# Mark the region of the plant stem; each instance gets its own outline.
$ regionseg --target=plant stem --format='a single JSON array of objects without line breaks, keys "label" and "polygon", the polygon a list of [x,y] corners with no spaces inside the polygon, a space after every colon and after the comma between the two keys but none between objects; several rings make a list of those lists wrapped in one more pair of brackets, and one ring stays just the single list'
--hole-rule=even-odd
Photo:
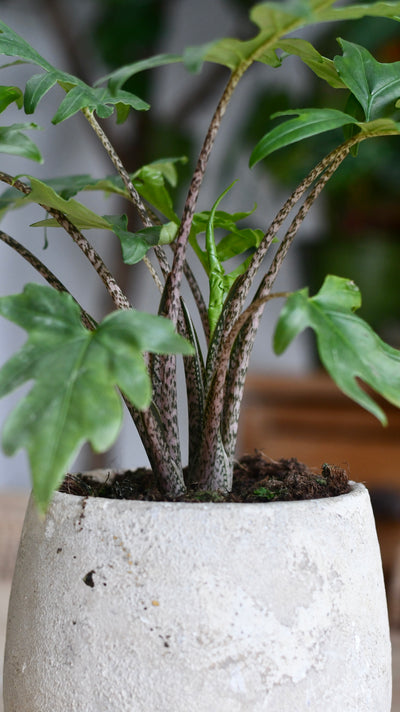
[{"label": "plant stem", "polygon": [[166,315],[176,324],[179,305],[179,297],[188,239],[200,190],[204,177],[209,158],[224,115],[234,92],[242,77],[253,63],[269,48],[276,46],[279,37],[292,31],[298,26],[299,22],[295,20],[294,22],[290,22],[281,34],[273,34],[258,46],[251,55],[241,61],[231,74],[211,121],[194,171],[185,203],[179,231],[176,241],[175,257],[168,284],[167,310]]},{"label": "plant stem", "polygon": [[[224,447],[229,461],[234,459],[236,447],[240,412],[248,366],[254,342],[265,305],[264,301],[242,327],[233,345],[226,376],[223,412],[221,420],[221,431]],[[288,292],[270,294],[270,298],[287,298]]]},{"label": "plant stem", "polygon": [[127,190],[132,202],[135,206],[145,227],[151,227],[153,224],[149,216],[145,206],[138,192],[134,186],[129,174],[109,139],[95,118],[92,111],[87,108],[83,108],[82,111],[83,114],[101,142],[108,155],[121,178]]},{"label": "plant stem", "polygon": [[161,294],[162,294],[163,290],[163,285],[160,280],[156,271],[149,259],[145,255],[142,259],[152,277],[155,284]]},{"label": "plant stem", "polygon": [[336,150],[334,158],[310,193],[293,220],[278,249],[267,273],[263,279],[262,285],[259,291],[259,297],[262,298],[269,294],[276,277],[299,228],[311,207],[329,180],[343,161],[349,154],[353,141],[348,141]]},{"label": "plant stem", "polygon": [[270,291],[273,283],[292,242],[307,213],[329,179],[350,152],[350,141],[336,149],[334,157],[298,212],[292,222],[277,252],[269,270],[262,282],[252,303],[235,321],[220,347],[215,363],[212,380],[206,398],[202,451],[199,460],[199,472],[197,478],[206,489],[220,489],[222,480],[226,482],[226,472],[220,473],[216,466],[216,456],[226,391],[226,381],[234,344],[243,327],[243,351],[237,359],[236,372],[236,382],[229,383],[231,396],[240,399],[238,404],[230,404],[230,412],[232,420],[225,433],[227,440],[229,455],[234,449],[232,439],[237,433],[237,423],[233,423],[233,416],[238,416],[240,402],[243,390],[247,364],[259,322],[266,302],[271,298]]},{"label": "plant stem", "polygon": [[[32,253],[20,243],[3,231],[0,231],[0,239],[6,244],[16,251],[21,256],[55,289],[61,292],[70,293],[60,280]],[[96,323],[92,317],[82,308],[73,296],[75,302],[77,303],[81,311],[82,322],[84,326],[90,330],[94,330]]]},{"label": "plant stem", "polygon": [[[87,108],[83,108],[82,112],[104,147],[109,157],[121,178],[126,188],[132,202],[136,208],[142,222],[145,227],[152,227],[153,223],[146,208],[127,171],[111,142],[95,118],[92,111]],[[163,250],[159,247],[155,247],[155,252],[160,264],[165,279],[169,271],[169,266],[166,260]],[[163,288],[157,275],[146,257],[143,259],[158,289],[162,291]]]},{"label": "plant stem", "polygon": [[[117,309],[127,309],[131,308],[129,301],[100,256],[87,239],[69,220],[63,213],[43,204],[39,203],[44,210],[55,218],[57,221],[72,238],[90,262],[102,280]],[[21,181],[3,172],[0,172],[0,181],[4,182],[10,185],[26,195],[31,194],[31,188]]]},{"label": "plant stem", "polygon": [[138,432],[148,457],[153,473],[157,479],[161,491],[166,494],[172,497],[177,497],[181,495],[185,492],[185,484],[181,467],[176,463],[170,455],[168,444],[162,424],[156,413],[156,409],[152,406],[146,411],[139,412],[125,397],[124,399],[126,405]]},{"label": "plant stem", "polygon": [[210,123],[192,178],[185,203],[179,231],[175,243],[174,259],[168,283],[168,290],[166,306],[166,315],[176,324],[179,305],[179,297],[183,271],[186,258],[187,243],[200,190],[205,173],[210,154],[222,120],[234,91],[241,78],[251,62],[242,64],[239,69],[232,73],[230,77]]}]

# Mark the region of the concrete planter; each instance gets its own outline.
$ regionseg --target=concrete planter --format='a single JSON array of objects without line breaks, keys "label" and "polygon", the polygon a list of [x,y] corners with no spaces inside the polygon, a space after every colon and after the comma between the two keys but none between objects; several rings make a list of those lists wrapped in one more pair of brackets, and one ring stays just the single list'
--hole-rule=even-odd
[{"label": "concrete planter", "polygon": [[11,595],[5,662],[5,712],[249,712],[390,712],[391,699],[390,642],[380,557],[368,492],[357,483],[350,494],[331,499],[265,504],[188,504],[132,502],[101,499],[88,499],[57,493],[44,522],[40,521],[32,504],[28,506]]}]

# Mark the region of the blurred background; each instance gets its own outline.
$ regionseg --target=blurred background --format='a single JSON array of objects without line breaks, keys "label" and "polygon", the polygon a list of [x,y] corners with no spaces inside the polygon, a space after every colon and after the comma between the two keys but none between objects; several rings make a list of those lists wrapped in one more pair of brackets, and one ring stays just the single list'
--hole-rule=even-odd
[{"label": "blurred background", "polygon": [[[386,429],[339,393],[321,371],[311,336],[301,336],[279,360],[272,354],[271,337],[280,305],[273,302],[266,312],[253,354],[241,425],[240,452],[260,449],[273,458],[295,456],[316,468],[324,462],[346,465],[352,478],[366,482],[372,493],[384,565],[393,631],[400,625],[400,415],[392,408],[384,406],[390,421]],[[361,313],[390,344],[400,348],[399,264],[400,260],[400,142],[397,138],[362,143],[357,160],[349,157],[331,181],[306,220],[277,283],[277,290],[293,290],[307,285],[316,292],[327,272],[354,279],[364,295]],[[176,52],[227,35],[244,39],[254,32],[247,13],[254,3],[244,0],[101,0],[0,0],[0,19],[26,38],[52,63],[90,83],[116,67],[159,52]],[[340,134],[330,133],[278,152],[249,172],[247,166],[250,152],[269,125],[269,118],[277,109],[330,105],[344,109],[344,93],[331,91],[295,58],[287,58],[279,72],[262,64],[253,67],[241,84],[224,120],[200,199],[199,209],[210,209],[215,196],[240,175],[240,182],[224,201],[224,210],[249,210],[257,203],[252,226],[265,229],[287,196],[315,163],[340,141]],[[151,103],[150,113],[136,113],[120,128],[110,119],[104,124],[129,171],[160,157],[188,156],[188,163],[179,169],[180,179],[175,198],[179,213],[185,197],[185,189],[213,110],[227,79],[228,69],[207,64],[195,78],[177,64],[133,77],[128,88]],[[42,178],[83,173],[101,177],[114,171],[83,117],[78,115],[56,128],[49,123],[61,96],[53,89],[41,103],[35,121],[47,130],[32,135],[46,160],[41,167],[11,156],[1,155],[1,170],[14,174],[34,174]],[[54,271],[89,312],[99,319],[112,308],[97,276],[61,231],[26,227],[44,217],[39,208],[27,207],[22,211],[5,215],[1,228],[28,246]],[[29,474],[24,452],[10,459],[0,454],[0,605],[5,609],[18,534],[29,489]],[[398,24],[374,18],[357,23],[325,26],[303,36],[313,40],[321,53],[331,57],[339,51],[336,36],[364,44],[381,61],[400,61],[400,36]],[[157,309],[157,295],[142,265],[121,268],[119,243],[111,234],[91,232],[89,236],[138,309]],[[41,280],[32,269],[5,245],[0,244],[0,295],[21,291],[25,282]],[[145,465],[145,454],[133,428],[128,423],[111,455],[112,467]],[[5,361],[25,336],[4,320],[0,325],[0,364]],[[104,208],[102,196],[85,194],[84,202],[102,214],[127,211],[116,202]],[[33,69],[23,64],[7,71],[5,82],[23,86]],[[103,463],[85,449],[75,466],[88,468]],[[0,402],[0,422],[4,422],[17,397]],[[21,112],[8,110],[3,123],[25,120]],[[129,215],[130,230],[135,229],[135,214]]]}]

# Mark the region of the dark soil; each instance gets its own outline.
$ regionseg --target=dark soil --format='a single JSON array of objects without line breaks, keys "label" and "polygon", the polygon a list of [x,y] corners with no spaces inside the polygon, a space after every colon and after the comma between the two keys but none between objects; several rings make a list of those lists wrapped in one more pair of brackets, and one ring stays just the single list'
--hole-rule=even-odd
[{"label": "dark soil", "polygon": [[229,493],[200,491],[195,487],[184,496],[174,500],[165,496],[159,489],[155,477],[151,471],[143,468],[112,476],[103,483],[99,483],[90,477],[79,474],[75,475],[67,475],[59,491],[82,496],[96,496],[115,499],[128,499],[152,501],[166,501],[263,502],[314,499],[330,497],[347,493],[350,488],[346,471],[340,467],[326,464],[322,465],[320,473],[314,472],[293,458],[274,461],[259,453],[242,457],[235,465],[233,490]]}]

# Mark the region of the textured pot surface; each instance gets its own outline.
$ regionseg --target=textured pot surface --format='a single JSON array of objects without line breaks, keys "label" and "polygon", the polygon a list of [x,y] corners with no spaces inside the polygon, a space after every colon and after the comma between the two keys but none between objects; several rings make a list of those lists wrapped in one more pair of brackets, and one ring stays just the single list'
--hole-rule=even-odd
[{"label": "textured pot surface", "polygon": [[44,522],[39,519],[31,502],[28,507],[11,595],[5,663],[5,712],[277,712],[390,712],[391,694],[389,633],[379,550],[368,493],[362,485],[355,485],[350,494],[330,499],[262,504],[191,504],[132,502],[78,497],[57,493]]}]

